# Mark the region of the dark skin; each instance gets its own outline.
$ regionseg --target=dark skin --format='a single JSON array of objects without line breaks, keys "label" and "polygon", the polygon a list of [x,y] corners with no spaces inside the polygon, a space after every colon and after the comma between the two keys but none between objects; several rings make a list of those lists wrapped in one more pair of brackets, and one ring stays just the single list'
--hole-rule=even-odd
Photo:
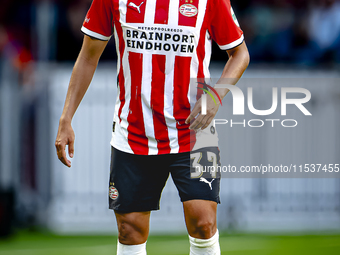
[{"label": "dark skin", "polygon": [[[107,41],[97,40],[85,35],[82,48],[80,52],[74,67],[71,78],[62,115],[59,122],[58,132],[55,144],[59,160],[66,166],[71,167],[71,162],[66,155],[66,146],[68,146],[68,153],[71,159],[74,155],[74,149],[75,135],[71,123],[74,115],[79,105],[89,86],[101,55],[107,45]],[[195,238],[209,239],[217,232],[216,221],[217,202],[201,200],[190,200],[183,203],[184,212],[186,225],[189,235]],[[120,244],[133,245],[145,243],[148,237],[149,231],[149,226],[150,212],[142,212],[122,213],[115,211],[118,227]],[[235,85],[242,75],[249,63],[249,55],[245,42],[240,45],[227,51],[229,59],[225,66],[220,79],[217,83],[222,84],[226,83]],[[220,103],[215,94],[217,104],[216,106],[212,98],[207,97],[207,115],[200,115],[201,103],[199,99],[187,119],[186,124],[191,123],[190,128],[195,130],[204,129],[209,125],[215,116],[219,108]],[[216,90],[222,100],[230,90],[219,88]]]}]

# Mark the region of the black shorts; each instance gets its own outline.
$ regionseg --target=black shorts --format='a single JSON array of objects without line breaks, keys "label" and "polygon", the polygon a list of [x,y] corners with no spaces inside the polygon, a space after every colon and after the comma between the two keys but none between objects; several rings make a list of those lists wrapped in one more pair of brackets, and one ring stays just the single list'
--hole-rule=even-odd
[{"label": "black shorts", "polygon": [[206,167],[220,165],[220,156],[218,147],[208,147],[192,152],[174,154],[156,155],[138,155],[122,152],[112,147],[111,160],[111,168],[109,188],[109,208],[115,210],[122,212],[138,212],[155,210],[159,210],[160,197],[170,173],[179,193],[182,202],[196,199],[213,201],[220,203],[219,193],[220,189],[220,175],[215,173],[212,176],[204,170]]}]

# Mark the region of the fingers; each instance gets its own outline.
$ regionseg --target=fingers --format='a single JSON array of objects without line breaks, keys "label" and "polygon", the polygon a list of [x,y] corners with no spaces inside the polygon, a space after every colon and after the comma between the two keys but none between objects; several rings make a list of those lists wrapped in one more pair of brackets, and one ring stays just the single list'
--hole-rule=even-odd
[{"label": "fingers", "polygon": [[58,132],[55,144],[59,160],[65,165],[69,167],[71,167],[71,161],[67,158],[66,153],[66,147],[68,144],[68,152],[70,157],[73,158],[74,152],[74,144],[75,138],[73,130],[70,123],[68,122],[60,122],[58,130]]},{"label": "fingers", "polygon": [[70,157],[73,158],[74,152],[74,140],[71,140],[68,145],[68,152]]},{"label": "fingers", "polygon": [[210,115],[199,115],[194,122],[190,125],[189,129],[192,129],[196,131],[199,129],[203,130],[209,126],[213,120],[215,115],[216,114],[212,114]]},{"label": "fingers", "polygon": [[201,128],[203,130],[208,127],[213,120],[214,117],[212,116],[210,116],[206,122]]},{"label": "fingers", "polygon": [[201,100],[199,100],[195,105],[192,111],[186,120],[186,124],[192,123],[191,124],[188,128],[196,131],[199,129],[203,129],[207,128],[215,116],[218,110],[219,106],[219,105],[216,106],[214,102],[208,102],[207,113],[208,114],[204,115],[200,114],[201,108]]},{"label": "fingers", "polygon": [[187,119],[186,118],[185,124],[187,124],[191,123],[200,112],[201,108],[200,100],[198,101],[197,102],[194,107]]},{"label": "fingers", "polygon": [[57,140],[55,144],[57,152],[58,157],[61,162],[65,165],[69,167],[71,167],[71,161],[67,159],[65,150],[66,144],[67,143],[60,141],[62,140]]},{"label": "fingers", "polygon": [[207,120],[211,118],[209,116],[200,114],[190,126],[189,129],[192,129],[197,131],[198,129],[202,129],[202,130],[210,124],[206,122],[209,121]]}]

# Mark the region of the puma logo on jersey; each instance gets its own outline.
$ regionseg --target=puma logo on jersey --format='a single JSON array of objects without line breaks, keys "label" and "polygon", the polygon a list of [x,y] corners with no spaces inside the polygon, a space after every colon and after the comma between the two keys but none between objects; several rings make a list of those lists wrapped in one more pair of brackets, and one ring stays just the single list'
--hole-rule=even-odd
[{"label": "puma logo on jersey", "polygon": [[203,182],[209,185],[209,186],[212,191],[212,183],[215,179],[214,178],[211,182],[207,181],[204,177],[201,177],[199,181]]},{"label": "puma logo on jersey", "polygon": [[142,2],[138,7],[135,3],[131,2],[128,4],[128,6],[133,8],[135,10],[139,12],[137,13],[140,13],[140,9],[141,5],[145,2]]}]

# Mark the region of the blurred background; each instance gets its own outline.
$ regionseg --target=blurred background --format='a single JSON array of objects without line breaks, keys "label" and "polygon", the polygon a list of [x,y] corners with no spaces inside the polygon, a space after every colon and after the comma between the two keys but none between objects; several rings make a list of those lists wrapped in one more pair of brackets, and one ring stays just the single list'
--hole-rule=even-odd
[{"label": "blurred background", "polygon": [[[113,236],[117,233],[113,213],[107,209],[107,189],[109,170],[111,128],[116,91],[116,54],[113,38],[109,43],[103,54],[92,84],[73,121],[76,137],[76,150],[72,169],[66,169],[55,156],[54,141],[73,65],[81,46],[83,37],[80,28],[92,0],[0,0],[0,254],[47,254],[37,249],[45,242],[44,248],[53,247],[52,251],[61,252],[56,247],[65,245],[72,247],[67,252],[87,254],[112,254],[116,242],[114,237],[99,237],[103,235]],[[318,79],[324,86],[322,92],[318,86],[311,87],[314,109],[322,116],[327,112],[325,121],[306,130],[300,130],[297,136],[286,135],[294,140],[283,139],[279,147],[285,149],[293,148],[300,135],[305,135],[304,142],[320,136],[313,144],[304,144],[311,150],[330,157],[331,163],[340,163],[339,113],[340,27],[340,0],[231,0],[232,4],[244,34],[251,58],[250,66],[244,76],[244,86],[249,86],[254,78],[305,78]],[[223,200],[218,212],[219,228],[222,233],[222,252],[241,254],[246,250],[251,254],[299,253],[303,254],[307,246],[311,247],[309,253],[339,254],[340,248],[340,179],[276,179],[223,179],[221,194]],[[174,185],[170,181],[164,191],[161,204],[162,211],[153,213],[151,224],[152,239],[163,250],[153,247],[149,254],[186,254],[187,244],[183,217],[181,205]],[[260,134],[244,131],[226,137],[228,143],[221,142],[221,157],[227,158],[233,153],[230,148],[240,148],[240,153],[231,155],[236,165],[246,159],[249,164],[261,163],[273,155],[267,150],[260,153],[256,144],[260,138],[270,143],[275,134],[266,137],[268,130],[262,130]],[[213,49],[212,76],[218,77],[228,56],[215,45]],[[185,250],[164,251],[168,240],[172,240]],[[255,137],[246,149],[241,152],[243,147],[236,147],[241,143],[247,143],[249,137]],[[264,95],[259,102],[265,102],[264,109],[272,102]],[[93,241],[93,249],[73,248],[75,244],[92,246]],[[89,239],[78,237],[84,234],[91,235]]]}]

